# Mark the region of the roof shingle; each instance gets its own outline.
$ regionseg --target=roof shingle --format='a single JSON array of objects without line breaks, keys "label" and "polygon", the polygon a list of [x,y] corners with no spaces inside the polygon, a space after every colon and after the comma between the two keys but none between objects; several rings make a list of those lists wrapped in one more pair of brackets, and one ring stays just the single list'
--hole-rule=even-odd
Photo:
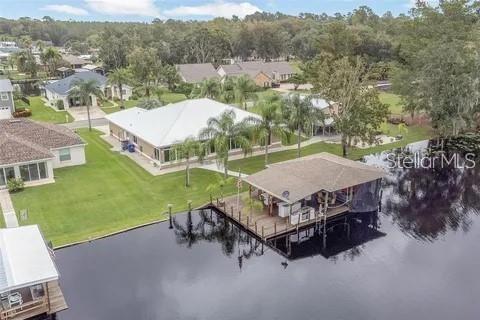
[{"label": "roof shingle", "polygon": [[85,144],[79,136],[67,128],[57,125],[37,122],[26,119],[16,119],[14,120],[6,119],[0,121],[0,148],[3,152],[0,152],[0,165],[12,164],[17,163],[52,158],[53,156],[50,150],[53,149]]}]

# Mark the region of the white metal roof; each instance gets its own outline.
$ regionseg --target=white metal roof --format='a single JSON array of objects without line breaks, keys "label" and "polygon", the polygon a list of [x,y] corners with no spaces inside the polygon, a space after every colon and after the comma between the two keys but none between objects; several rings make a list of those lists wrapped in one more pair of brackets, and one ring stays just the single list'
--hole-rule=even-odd
[{"label": "white metal roof", "polygon": [[58,279],[59,275],[48,249],[37,225],[31,225],[16,228],[0,229],[0,293],[37,284],[53,281]]},{"label": "white metal roof", "polygon": [[207,126],[207,122],[209,118],[216,117],[227,110],[234,110],[236,115],[236,122],[239,122],[250,116],[260,117],[259,116],[241,109],[206,98],[187,100],[151,110],[146,110],[136,107],[110,114],[106,116],[109,121],[150,144],[156,147],[167,147],[182,141],[188,137],[197,137],[201,130]]}]

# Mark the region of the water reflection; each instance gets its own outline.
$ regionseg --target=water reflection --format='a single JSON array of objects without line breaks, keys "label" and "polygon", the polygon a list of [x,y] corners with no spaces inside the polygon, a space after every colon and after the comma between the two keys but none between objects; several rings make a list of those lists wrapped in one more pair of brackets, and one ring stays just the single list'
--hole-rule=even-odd
[{"label": "water reflection", "polygon": [[177,216],[172,219],[173,231],[175,235],[176,242],[189,248],[200,241],[219,244],[223,254],[229,257],[237,254],[238,264],[241,270],[244,260],[256,256],[261,256],[264,252],[264,244],[260,241],[244,231],[233,223],[211,209],[204,209],[192,214],[192,212],[188,212],[185,217]]},{"label": "water reflection", "polygon": [[332,261],[336,261],[340,259],[351,261],[362,254],[366,243],[373,240],[386,236],[386,233],[379,231],[378,212],[370,212],[372,213],[354,214],[350,214],[327,224],[325,245],[323,245],[323,235],[321,231],[311,228],[277,238],[269,242],[270,245],[283,255],[290,260],[295,260],[320,255]]},{"label": "water reflection", "polygon": [[[391,217],[403,232],[417,239],[432,242],[439,239],[449,231],[460,231],[467,232],[471,229],[473,215],[478,215],[478,210],[480,195],[480,168],[476,167],[471,169],[459,168],[450,165],[445,167],[425,168],[414,168],[410,169],[396,168],[390,169],[390,175],[384,179],[382,213]],[[398,157],[405,157],[418,151],[418,146],[414,146],[393,151]],[[383,164],[386,168],[388,162],[385,154],[378,156],[365,158],[367,163]],[[431,153],[430,158],[439,156]]]},{"label": "water reflection", "polygon": [[[267,242],[268,249],[275,251],[288,259],[293,260],[320,255],[334,262],[340,258],[352,261],[357,257],[361,255],[364,244],[372,240],[385,236],[386,234],[378,230],[379,226],[378,219],[378,212],[345,215],[327,223],[325,230],[326,237],[324,238],[323,228],[317,229],[313,227],[300,230],[274,239]],[[266,252],[264,243],[212,209],[205,209],[193,214],[189,212],[184,216],[177,216],[172,219],[173,230],[177,244],[190,248],[201,242],[218,243],[223,254],[228,257],[237,256],[238,268],[242,269],[246,260],[261,256]],[[284,268],[289,264],[281,263]]]}]

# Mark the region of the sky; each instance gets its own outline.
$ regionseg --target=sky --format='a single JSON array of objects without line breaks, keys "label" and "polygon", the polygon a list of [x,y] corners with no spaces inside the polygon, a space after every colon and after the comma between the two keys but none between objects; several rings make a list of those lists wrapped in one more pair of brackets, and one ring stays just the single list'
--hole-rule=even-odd
[{"label": "sky", "polygon": [[322,13],[333,14],[337,12],[346,13],[362,5],[370,6],[378,15],[390,11],[395,14],[407,13],[415,1],[411,0],[239,0],[107,0],[0,0],[0,17],[11,18],[17,18],[26,16],[34,18],[41,18],[47,15],[55,19],[64,20],[101,21],[151,21],[155,18],[165,19],[169,18],[186,20],[191,19],[205,20],[217,17],[230,17],[235,15],[241,18],[256,11],[279,12],[296,15],[301,12]]}]

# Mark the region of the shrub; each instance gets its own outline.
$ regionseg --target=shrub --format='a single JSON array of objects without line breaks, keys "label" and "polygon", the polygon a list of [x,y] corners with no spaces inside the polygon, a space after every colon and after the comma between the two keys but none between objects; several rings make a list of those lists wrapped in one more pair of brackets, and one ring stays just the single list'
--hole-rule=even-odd
[{"label": "shrub", "polygon": [[18,192],[23,190],[24,188],[24,182],[21,178],[15,179],[11,178],[13,179],[8,180],[7,185],[8,191],[12,193]]},{"label": "shrub", "polygon": [[182,93],[187,96],[189,96],[191,93],[193,89],[193,84],[185,83],[181,83],[172,91],[175,93]]},{"label": "shrub", "polygon": [[116,96],[114,98],[113,96],[113,101],[118,102],[120,101],[120,98]]},{"label": "shrub", "polygon": [[64,105],[63,100],[57,100],[55,104],[57,109],[60,110],[64,110]]}]

